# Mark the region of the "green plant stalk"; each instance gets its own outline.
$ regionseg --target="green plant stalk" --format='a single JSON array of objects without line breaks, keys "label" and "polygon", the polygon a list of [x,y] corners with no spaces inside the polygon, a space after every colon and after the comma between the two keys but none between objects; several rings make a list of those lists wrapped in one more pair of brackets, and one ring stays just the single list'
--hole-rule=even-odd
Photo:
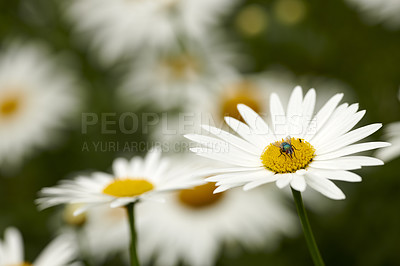
[{"label": "green plant stalk", "polygon": [[131,266],[140,266],[137,254],[137,238],[135,226],[135,206],[136,202],[135,202],[128,204],[126,207],[128,214],[130,227],[131,235],[130,254],[130,256]]},{"label": "green plant stalk", "polygon": [[297,191],[292,188],[292,192],[297,211],[298,215],[300,219],[303,231],[309,251],[310,253],[315,266],[323,266],[325,265],[321,256],[317,245],[314,237],[312,231],[302,199],[301,192]]}]

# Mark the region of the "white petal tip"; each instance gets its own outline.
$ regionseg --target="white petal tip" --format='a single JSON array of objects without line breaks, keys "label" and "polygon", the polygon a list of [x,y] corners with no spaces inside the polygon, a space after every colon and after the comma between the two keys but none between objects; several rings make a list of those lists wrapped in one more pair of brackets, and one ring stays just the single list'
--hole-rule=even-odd
[{"label": "white petal tip", "polygon": [[306,186],[300,187],[296,186],[298,187],[294,187],[293,185],[289,185],[292,186],[290,187],[299,192],[304,192],[306,190]]},{"label": "white petal tip", "polygon": [[229,188],[219,186],[219,187],[216,188],[213,192],[213,194],[215,194],[223,192],[227,190]]},{"label": "white petal tip", "polygon": [[300,85],[296,85],[298,86],[295,86],[294,90],[300,90],[298,89],[302,90],[302,87]]}]

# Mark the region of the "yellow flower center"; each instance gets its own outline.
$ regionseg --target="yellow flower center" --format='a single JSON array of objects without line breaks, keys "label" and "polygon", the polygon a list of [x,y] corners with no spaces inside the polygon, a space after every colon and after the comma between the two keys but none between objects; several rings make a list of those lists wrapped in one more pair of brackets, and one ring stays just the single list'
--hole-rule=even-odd
[{"label": "yellow flower center", "polygon": [[178,194],[178,198],[181,203],[185,206],[190,208],[197,209],[210,206],[215,204],[222,198],[224,193],[212,194],[216,187],[214,183],[206,183],[206,184],[198,186],[192,189],[181,190]]},{"label": "yellow flower center", "polygon": [[73,214],[78,208],[82,206],[81,204],[68,204],[64,209],[63,214],[62,214],[64,222],[72,226],[76,226],[78,227],[84,225],[87,219],[86,214],[87,213],[82,213],[78,215],[74,216]]},{"label": "yellow flower center", "polygon": [[116,197],[132,197],[137,196],[149,191],[153,190],[154,188],[153,184],[143,179],[115,179],[115,180],[103,189],[103,193],[106,194]]},{"label": "yellow flower center", "polygon": [[237,108],[237,104],[244,104],[253,109],[255,112],[260,113],[261,111],[260,96],[258,92],[258,88],[252,83],[248,81],[243,81],[233,85],[225,94],[221,106],[222,117],[229,116],[237,119],[244,122]]},{"label": "yellow flower center", "polygon": [[15,264],[7,265],[10,266],[33,266],[33,264],[25,262],[17,264]]},{"label": "yellow flower center", "polygon": [[311,144],[307,142],[302,139],[291,138],[290,144],[284,140],[278,142],[272,143],[265,148],[260,158],[265,168],[266,168],[276,173],[293,173],[300,169],[304,169],[313,161],[314,155],[315,150]]},{"label": "yellow flower center", "polygon": [[0,100],[0,116],[8,117],[11,116],[17,112],[20,106],[20,97],[19,97],[15,95],[7,97],[4,99]]}]

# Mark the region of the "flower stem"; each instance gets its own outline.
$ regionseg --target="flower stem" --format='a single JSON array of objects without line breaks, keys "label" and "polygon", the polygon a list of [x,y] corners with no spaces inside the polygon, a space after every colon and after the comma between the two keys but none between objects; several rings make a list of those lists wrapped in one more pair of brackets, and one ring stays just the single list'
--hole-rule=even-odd
[{"label": "flower stem", "polygon": [[128,204],[126,207],[128,213],[130,228],[131,233],[131,237],[130,254],[131,266],[138,266],[140,265],[138,260],[136,243],[137,245],[137,239],[135,225],[135,202]]},{"label": "flower stem", "polygon": [[323,266],[325,265],[321,256],[317,245],[313,235],[312,231],[302,199],[301,192],[297,191],[292,188],[292,192],[296,207],[298,215],[300,219],[304,234],[308,248],[315,266]]}]

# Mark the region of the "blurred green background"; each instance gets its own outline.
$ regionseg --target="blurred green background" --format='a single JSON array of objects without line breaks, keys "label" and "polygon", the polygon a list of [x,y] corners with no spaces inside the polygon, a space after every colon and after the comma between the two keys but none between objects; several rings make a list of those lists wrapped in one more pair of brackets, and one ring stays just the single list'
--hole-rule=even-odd
[{"label": "blurred green background", "polygon": [[[241,45],[241,52],[254,59],[254,64],[242,70],[249,73],[261,72],[273,66],[281,66],[297,75],[322,76],[341,80],[353,88],[354,98],[367,113],[361,124],[380,122],[384,124],[400,120],[400,105],[396,96],[400,83],[400,30],[390,31],[381,25],[368,25],[361,19],[358,11],[349,7],[343,0],[314,0],[302,1],[304,11],[303,18],[295,24],[281,23],[277,16],[277,0],[243,1],[225,21],[224,26],[233,40]],[[333,203],[334,208],[321,213],[309,213],[317,242],[327,265],[400,265],[400,185],[397,165],[399,158],[381,167],[372,167],[358,172],[363,176],[363,182],[356,184],[343,182],[339,184],[347,196],[347,200]],[[49,186],[77,171],[94,169],[108,172],[112,161],[119,153],[114,151],[98,152],[82,152],[82,142],[87,141],[137,141],[146,140],[146,136],[120,134],[108,135],[100,134],[100,128],[92,127],[87,135],[81,135],[79,123],[67,131],[64,141],[26,161],[22,168],[15,172],[3,173],[0,179],[0,232],[10,225],[16,226],[22,231],[26,245],[26,257],[32,260],[51,239],[52,231],[48,221],[57,210],[53,209],[38,212],[33,202],[42,186]],[[117,66],[103,67],[94,60],[87,50],[72,40],[71,26],[62,19],[61,2],[52,0],[19,0],[9,1],[1,0],[0,5],[0,46],[9,38],[45,41],[53,51],[67,54],[70,58],[70,67],[82,81],[88,95],[82,112],[121,112],[114,98],[113,91],[121,76],[121,69]],[[269,253],[245,253],[233,258],[223,255],[217,265],[312,265],[302,234],[294,239],[284,239],[278,249]],[[254,36],[247,36],[238,27],[238,16],[243,8],[254,4],[266,11],[267,25],[264,31]],[[120,261],[116,258],[106,265],[119,265]],[[378,140],[382,130],[372,137]]]}]

